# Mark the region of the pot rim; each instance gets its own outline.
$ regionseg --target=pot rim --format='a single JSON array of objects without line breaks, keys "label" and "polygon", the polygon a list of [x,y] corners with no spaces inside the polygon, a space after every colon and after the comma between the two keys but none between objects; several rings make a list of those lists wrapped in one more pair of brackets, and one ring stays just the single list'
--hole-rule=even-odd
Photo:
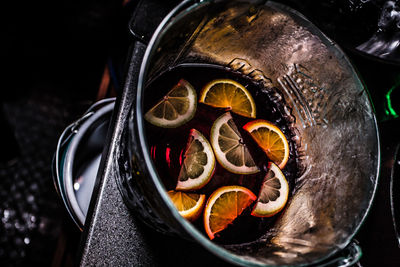
[{"label": "pot rim", "polygon": [[[210,252],[236,265],[257,266],[276,266],[266,264],[253,258],[253,260],[249,260],[244,256],[237,255],[209,240],[189,222],[181,216],[168,196],[166,189],[163,185],[148,151],[147,139],[145,135],[142,106],[145,77],[148,71],[148,66],[159,44],[162,35],[164,31],[173,26],[174,22],[186,15],[189,11],[202,5],[211,4],[219,1],[207,0],[199,1],[185,0],[173,9],[163,20],[157,28],[148,44],[141,64],[137,86],[135,113],[135,119],[137,124],[139,141],[139,147],[147,164],[146,167],[155,186],[162,199],[168,207],[171,214],[191,237]],[[371,197],[366,210],[357,226],[352,233],[347,237],[346,242],[337,246],[324,256],[311,262],[297,265],[298,266],[307,266],[323,262],[339,252],[349,245],[353,238],[357,233],[364,222],[371,208],[376,192],[379,179],[381,156],[379,134],[377,122],[374,112],[372,116],[375,128],[377,139],[377,169],[375,175],[376,179]],[[287,13],[296,19],[300,20],[307,25],[309,30],[320,38],[323,43],[331,45],[343,58],[355,75],[359,83],[362,84],[357,73],[348,58],[340,47],[323,33],[312,23],[298,11],[279,3],[268,1],[265,5]],[[370,106],[374,109],[366,87],[362,85],[363,90],[367,93]]]}]

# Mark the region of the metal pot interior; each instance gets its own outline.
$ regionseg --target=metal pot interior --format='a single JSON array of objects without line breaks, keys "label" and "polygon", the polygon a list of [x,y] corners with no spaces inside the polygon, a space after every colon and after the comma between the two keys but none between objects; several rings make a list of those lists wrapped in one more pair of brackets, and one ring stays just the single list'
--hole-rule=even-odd
[{"label": "metal pot interior", "polygon": [[[266,229],[262,238],[252,243],[221,247],[215,251],[215,244],[197,234],[191,234],[200,243],[220,256],[257,265],[293,265],[319,262],[345,247],[360,227],[371,205],[377,184],[380,159],[379,140],[375,115],[366,90],[354,69],[340,48],[299,13],[273,2],[235,1],[204,1],[176,12],[163,23],[153,37],[147,50],[139,79],[138,91],[146,98],[146,83],[165,69],[184,63],[202,62],[227,66],[261,82],[282,97],[287,109],[287,116],[291,116],[291,127],[296,133],[296,141],[301,163],[301,176],[297,178],[293,194],[285,209],[271,229]],[[138,98],[137,117],[143,114],[142,105],[143,99]],[[141,118],[137,122],[139,129],[143,127],[143,122]],[[155,172],[154,163],[149,163],[148,168]],[[197,231],[184,225],[189,232]],[[139,142],[146,143],[145,138]],[[150,153],[144,149],[143,154]]]}]

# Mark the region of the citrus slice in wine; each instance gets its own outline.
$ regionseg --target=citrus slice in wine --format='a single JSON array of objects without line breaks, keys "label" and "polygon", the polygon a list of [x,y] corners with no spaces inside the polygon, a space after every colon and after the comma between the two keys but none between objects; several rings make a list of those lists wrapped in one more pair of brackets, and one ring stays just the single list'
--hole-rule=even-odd
[{"label": "citrus slice in wine", "polygon": [[286,204],[288,199],[289,189],[288,183],[284,175],[277,165],[271,162],[270,162],[268,167],[269,169],[263,181],[260,192],[255,205],[253,209],[251,215],[259,217],[270,217],[276,214],[282,210]]},{"label": "citrus slice in wine", "polygon": [[213,174],[215,167],[215,159],[213,151],[211,146],[207,139],[200,132],[193,128],[190,132],[188,140],[185,151],[183,155],[183,159],[178,179],[176,190],[196,190],[201,188],[209,182]]},{"label": "citrus slice in wine", "polygon": [[278,127],[267,121],[259,119],[250,122],[242,127],[248,132],[256,142],[261,149],[265,152],[269,159],[279,166],[280,170],[284,168],[289,158],[289,145],[287,140],[284,134]]},{"label": "citrus slice in wine", "polygon": [[200,102],[213,107],[223,108],[227,108],[233,112],[242,116],[253,118],[257,117],[256,116],[256,105],[253,98],[246,88],[242,85],[234,80],[228,79],[218,79],[210,82],[204,86],[200,94],[199,102]]},{"label": "citrus slice in wine", "polygon": [[244,187],[240,186],[223,186],[212,193],[207,202],[204,212],[204,224],[205,230],[207,234],[210,239],[214,239],[217,233],[223,230],[237,218],[257,197],[248,189]]},{"label": "citrus slice in wine", "polygon": [[175,128],[180,126],[184,124],[193,118],[195,114],[197,106],[197,95],[195,90],[191,84],[182,78],[162,99],[145,114],[144,118],[149,122],[154,125],[164,128]]},{"label": "citrus slice in wine", "polygon": [[259,172],[259,169],[256,165],[247,148],[243,141],[242,137],[236,126],[230,113],[226,111],[223,115],[216,119],[211,129],[210,140],[212,146],[217,160],[224,168],[233,173],[240,174],[251,174]]},{"label": "citrus slice in wine", "polygon": [[177,191],[172,190],[167,192],[170,198],[179,212],[181,216],[190,221],[194,221],[200,216],[205,203],[205,195],[203,194],[192,193],[188,193]]}]

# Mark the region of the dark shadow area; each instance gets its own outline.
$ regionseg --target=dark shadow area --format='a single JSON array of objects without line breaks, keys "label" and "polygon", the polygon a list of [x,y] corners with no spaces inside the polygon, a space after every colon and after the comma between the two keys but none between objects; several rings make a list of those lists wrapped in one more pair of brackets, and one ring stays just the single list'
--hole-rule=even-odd
[{"label": "dark shadow area", "polygon": [[0,176],[0,266],[72,266],[81,233],[69,217],[54,187],[51,171],[51,163],[59,136],[66,126],[81,116],[88,106],[99,98],[99,89],[107,66],[109,81],[108,90],[118,95],[128,43],[128,22],[131,12],[131,4],[123,5],[122,1],[29,1],[7,1],[1,4],[0,28],[2,33],[0,55],[2,66],[2,84],[0,92],[0,105],[2,137],[0,143],[1,147]]}]

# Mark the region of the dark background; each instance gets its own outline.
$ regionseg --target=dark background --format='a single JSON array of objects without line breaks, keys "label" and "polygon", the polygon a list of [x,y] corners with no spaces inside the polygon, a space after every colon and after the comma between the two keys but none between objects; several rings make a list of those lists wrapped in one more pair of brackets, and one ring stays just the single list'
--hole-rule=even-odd
[{"label": "dark background", "polygon": [[[65,209],[54,188],[51,173],[51,162],[59,136],[67,125],[81,116],[86,108],[98,98],[118,94],[126,54],[128,49],[128,22],[132,9],[132,3],[115,0],[95,1],[79,1],[75,0],[63,1],[2,1],[0,9],[1,44],[0,55],[1,64],[0,115],[1,130],[0,151],[0,266],[24,266],[29,265],[48,266],[71,265],[79,242],[80,232],[67,215]],[[99,89],[107,66],[109,83],[102,86],[107,90],[100,95]]]}]

